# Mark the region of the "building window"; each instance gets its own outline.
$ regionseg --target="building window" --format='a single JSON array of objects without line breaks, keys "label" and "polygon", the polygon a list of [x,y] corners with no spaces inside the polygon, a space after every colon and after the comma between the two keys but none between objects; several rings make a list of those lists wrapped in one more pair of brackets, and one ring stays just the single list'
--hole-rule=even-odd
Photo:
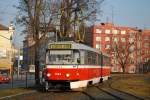
[{"label": "building window", "polygon": [[129,42],[132,43],[134,42],[134,38],[129,38]]},{"label": "building window", "polygon": [[135,35],[134,31],[133,33],[132,31],[130,34],[130,37],[134,37]]},{"label": "building window", "polygon": [[105,49],[110,49],[110,45],[108,44],[106,44]]},{"label": "building window", "polygon": [[101,41],[101,37],[96,37],[96,41]]},{"label": "building window", "polygon": [[121,30],[121,34],[126,34],[126,31],[123,30],[122,32]]},{"label": "building window", "polygon": [[126,42],[126,38],[121,38],[122,43],[123,42]]},{"label": "building window", "polygon": [[114,42],[118,42],[118,38],[116,36],[114,39]]},{"label": "building window", "polygon": [[100,29],[96,29],[96,33],[101,34],[102,32],[102,30]]},{"label": "building window", "polygon": [[10,56],[8,55],[7,54],[8,51],[0,48],[0,58],[5,58]]},{"label": "building window", "polygon": [[145,35],[144,40],[150,40],[150,36],[146,36]]},{"label": "building window", "polygon": [[134,59],[130,59],[130,64],[134,64]]},{"label": "building window", "polygon": [[145,55],[149,55],[150,53],[150,51],[149,50],[145,50],[144,53]]},{"label": "building window", "polygon": [[122,49],[126,49],[126,46],[122,46]]},{"label": "building window", "polygon": [[[47,35],[49,38],[52,37],[56,36],[55,35],[55,33],[53,32],[48,32]],[[41,35],[42,37],[42,32]]]},{"label": "building window", "polygon": [[149,61],[149,58],[145,58],[144,61],[145,63]]},{"label": "building window", "polygon": [[110,37],[105,37],[105,41],[110,41]]},{"label": "building window", "polygon": [[118,34],[118,30],[113,30],[113,34]]},{"label": "building window", "polygon": [[132,52],[133,52],[135,47],[133,46],[135,45],[132,45],[129,47],[129,51]]},{"label": "building window", "polygon": [[105,32],[106,34],[110,34],[110,30],[106,29]]},{"label": "building window", "polygon": [[101,45],[100,44],[96,44],[96,49],[101,49]]},{"label": "building window", "polygon": [[150,44],[149,43],[145,43],[144,46],[145,48],[149,48],[150,46]]}]

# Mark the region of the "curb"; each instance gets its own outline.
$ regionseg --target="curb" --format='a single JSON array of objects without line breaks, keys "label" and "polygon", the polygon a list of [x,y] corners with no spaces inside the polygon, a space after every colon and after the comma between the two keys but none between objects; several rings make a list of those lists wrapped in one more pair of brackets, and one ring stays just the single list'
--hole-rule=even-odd
[{"label": "curb", "polygon": [[27,94],[38,92],[34,90],[32,91],[20,93],[13,95],[6,96],[4,97],[0,97],[0,100],[5,99],[6,99],[17,96]]}]

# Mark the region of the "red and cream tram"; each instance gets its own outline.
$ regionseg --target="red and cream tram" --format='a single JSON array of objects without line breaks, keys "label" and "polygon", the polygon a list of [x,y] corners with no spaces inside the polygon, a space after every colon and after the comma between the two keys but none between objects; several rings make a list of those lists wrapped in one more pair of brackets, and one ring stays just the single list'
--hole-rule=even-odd
[{"label": "red and cream tram", "polygon": [[78,43],[70,41],[65,41],[67,42],[60,42],[50,43],[48,46],[48,48],[46,54],[46,66],[43,72],[43,85],[45,90],[59,86],[61,87],[65,87],[70,89],[73,90],[86,87],[89,85],[93,84],[98,83],[101,81],[107,80],[110,75],[110,67],[109,62],[110,64],[110,58],[109,56],[104,54],[102,56],[101,52],[98,51],[90,47],[83,44]]}]

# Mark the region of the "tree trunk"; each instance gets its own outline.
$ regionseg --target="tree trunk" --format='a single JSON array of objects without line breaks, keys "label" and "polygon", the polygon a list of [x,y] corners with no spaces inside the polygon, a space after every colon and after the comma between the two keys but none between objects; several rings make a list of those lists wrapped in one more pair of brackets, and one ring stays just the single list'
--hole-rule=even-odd
[{"label": "tree trunk", "polygon": [[124,75],[125,73],[126,69],[125,71],[125,65],[122,65],[123,73]]},{"label": "tree trunk", "polygon": [[35,63],[34,61],[35,65],[35,84],[38,85],[40,84],[39,73],[39,61],[38,57],[39,59],[38,54],[38,44],[40,43],[36,42],[35,45],[35,59],[34,57]]}]

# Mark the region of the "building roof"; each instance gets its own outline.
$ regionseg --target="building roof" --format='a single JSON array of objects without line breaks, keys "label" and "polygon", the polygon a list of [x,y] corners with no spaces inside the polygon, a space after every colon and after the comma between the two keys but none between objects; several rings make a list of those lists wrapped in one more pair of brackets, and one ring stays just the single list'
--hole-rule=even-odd
[{"label": "building roof", "polygon": [[112,29],[121,30],[126,30],[128,34],[129,33],[131,32],[135,33],[139,30],[137,29],[139,28],[135,27],[121,26],[115,25],[111,23],[100,23],[102,24],[94,25],[95,28],[107,29],[105,28],[109,29],[114,30]]},{"label": "building roof", "polygon": [[0,25],[0,30],[9,30],[9,28],[1,24]]}]

